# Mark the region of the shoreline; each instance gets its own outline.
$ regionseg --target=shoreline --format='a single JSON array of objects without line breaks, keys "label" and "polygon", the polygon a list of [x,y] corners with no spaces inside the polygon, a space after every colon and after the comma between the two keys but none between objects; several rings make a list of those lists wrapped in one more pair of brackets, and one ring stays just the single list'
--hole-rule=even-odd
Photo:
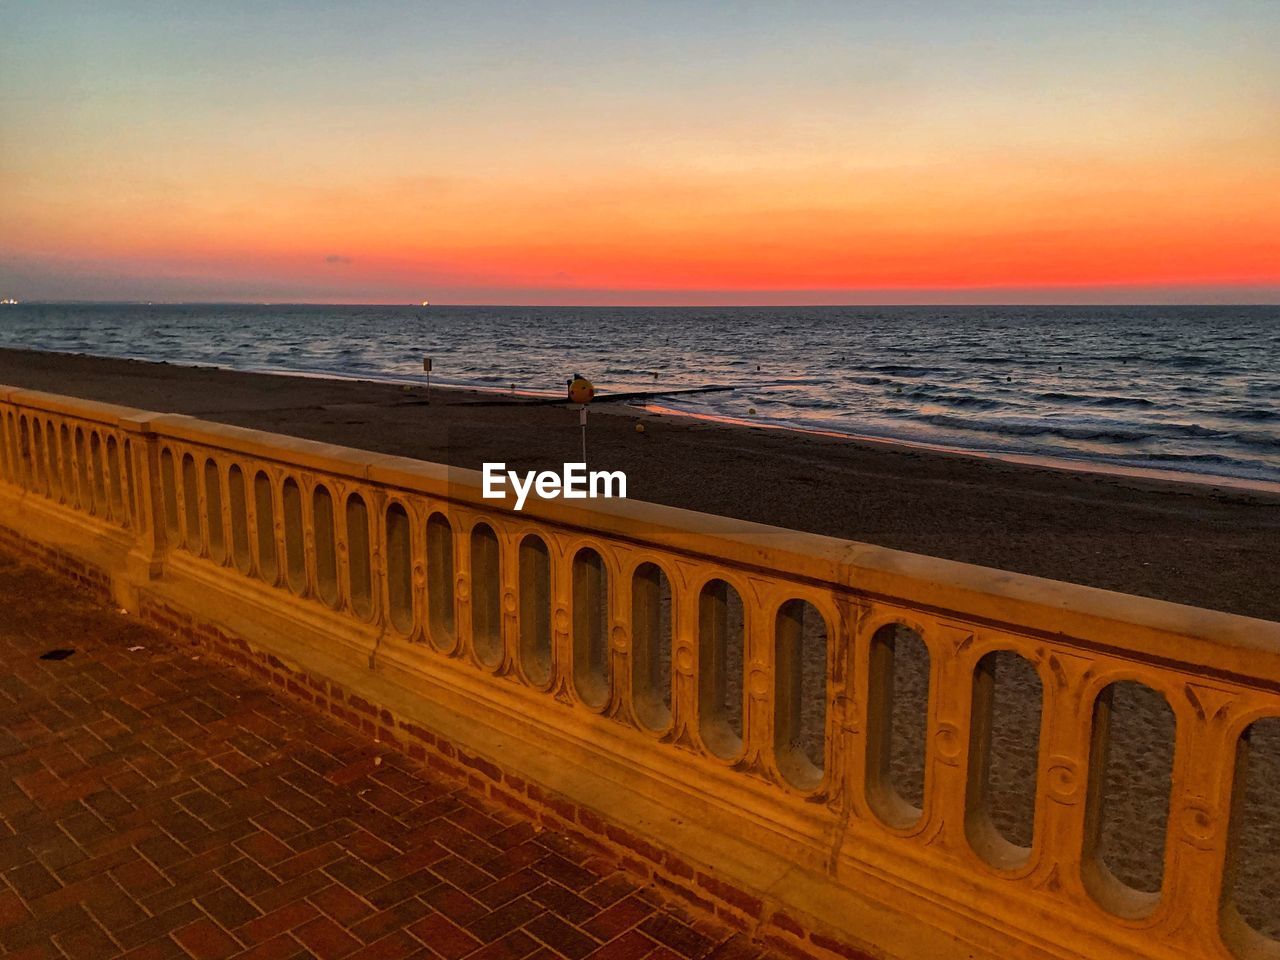
[{"label": "shoreline", "polygon": [[[774,430],[866,444],[880,444],[940,454],[987,459],[1039,468],[1215,487],[1227,487],[1280,495],[1280,475],[1275,479],[1259,475],[1219,473],[1208,470],[1168,467],[1115,457],[1081,455],[956,444],[882,433],[871,433],[824,427],[820,418],[807,424],[801,410],[797,418],[790,420],[695,411],[672,406],[667,402],[648,402],[643,404],[627,403],[632,409],[643,407],[655,413],[735,426]],[[266,365],[225,366],[214,363],[168,359],[160,360],[137,354],[117,354],[69,353],[44,347],[0,347],[5,350],[149,364],[177,368],[386,385],[424,387],[424,377],[419,373],[350,372],[322,369],[297,369]],[[453,381],[435,377],[432,390],[452,390],[496,396],[518,396],[550,401],[560,396],[560,391],[523,388],[512,391],[508,387]],[[666,392],[623,389],[617,392],[629,394],[649,392],[655,399],[690,391],[677,385]],[[745,390],[743,385],[724,385],[714,389]]]},{"label": "shoreline", "polygon": [[[593,406],[588,428],[590,465],[628,473],[630,498],[1134,594],[1280,621],[1280,597],[1274,572],[1280,568],[1280,493],[1228,484],[1068,469],[839,434],[825,435],[749,422],[733,423],[621,403]],[[549,469],[580,458],[577,413],[565,403],[492,404],[495,391],[435,386],[428,405],[423,386],[368,379],[260,372],[3,348],[0,352],[0,383],[218,421],[473,469],[488,461],[504,461],[510,469]]]}]

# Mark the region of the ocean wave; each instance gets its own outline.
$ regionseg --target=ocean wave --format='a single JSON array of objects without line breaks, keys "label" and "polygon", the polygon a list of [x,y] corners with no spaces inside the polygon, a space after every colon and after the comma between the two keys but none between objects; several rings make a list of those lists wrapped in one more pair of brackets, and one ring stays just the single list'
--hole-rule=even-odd
[{"label": "ocean wave", "polygon": [[1038,400],[1065,401],[1087,406],[1117,408],[1150,408],[1158,406],[1153,400],[1137,397],[1115,396],[1103,396],[1049,391],[1036,395]]},{"label": "ocean wave", "polygon": [[1207,439],[1280,452],[1280,438],[1264,435],[1206,427],[1198,424],[1174,422],[1156,422],[1141,424],[1115,424],[1099,422],[1056,423],[1046,420],[1032,422],[985,420],[941,414],[928,414],[915,418],[933,426],[979,432],[989,431],[994,434],[1020,438],[1053,437],[1066,440],[1121,445],[1140,445],[1155,441],[1181,439],[1202,440]]},{"label": "ocean wave", "polygon": [[1196,453],[1161,453],[1157,452],[1149,455],[1149,459],[1162,462],[1176,461],[1210,463],[1226,463],[1235,462],[1235,458],[1220,454]]},{"label": "ocean wave", "polygon": [[1230,417],[1234,419],[1258,422],[1267,422],[1280,421],[1280,410],[1264,408],[1252,408],[1250,409],[1231,411]]},{"label": "ocean wave", "polygon": [[1171,355],[1169,356],[1154,356],[1146,359],[1152,363],[1176,367],[1184,369],[1199,369],[1215,365],[1219,362],[1211,357],[1192,355]]},{"label": "ocean wave", "polygon": [[1054,437],[1070,440],[1125,444],[1140,443],[1149,439],[1151,435],[1147,431],[1095,425],[1050,425],[1044,422],[1032,423],[991,422],[957,417],[941,414],[925,415],[919,419],[934,426],[980,432],[988,432],[999,435],[1022,438],[1043,437]]},{"label": "ocean wave", "polygon": [[1235,432],[1227,435],[1232,442],[1248,447],[1280,454],[1280,436],[1247,432]]},{"label": "ocean wave", "polygon": [[838,400],[817,398],[811,398],[796,404],[797,409],[817,411],[832,410],[849,410],[849,405]]},{"label": "ocean wave", "polygon": [[885,364],[881,365],[873,365],[866,368],[872,371],[889,374],[901,377],[920,377],[945,372],[943,368],[893,364]]},{"label": "ocean wave", "polygon": [[925,386],[919,386],[904,390],[896,390],[891,394],[895,399],[906,398],[914,401],[948,406],[953,408],[976,411],[987,411],[999,409],[1008,410],[1017,405],[1006,399],[978,395],[971,393],[954,392],[944,389]]},{"label": "ocean wave", "polygon": [[1004,401],[970,395],[938,396],[935,401],[963,409],[987,411],[1007,408],[1008,404]]}]

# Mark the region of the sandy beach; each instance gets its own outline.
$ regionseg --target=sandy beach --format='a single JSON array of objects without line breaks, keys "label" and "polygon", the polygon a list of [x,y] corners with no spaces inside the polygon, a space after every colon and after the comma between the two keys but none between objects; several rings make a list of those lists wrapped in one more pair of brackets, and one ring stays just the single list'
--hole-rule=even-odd
[{"label": "sandy beach", "polygon": [[[1043,468],[908,447],[708,422],[612,403],[593,406],[588,425],[591,467],[626,471],[631,498],[1272,620],[1280,620],[1280,494],[1229,487]],[[424,389],[381,383],[273,375],[38,352],[0,350],[0,383],[192,416],[475,469],[487,461],[502,461],[516,470],[550,469],[581,456],[577,412],[564,405],[516,404],[493,394],[435,387],[428,406]]]}]

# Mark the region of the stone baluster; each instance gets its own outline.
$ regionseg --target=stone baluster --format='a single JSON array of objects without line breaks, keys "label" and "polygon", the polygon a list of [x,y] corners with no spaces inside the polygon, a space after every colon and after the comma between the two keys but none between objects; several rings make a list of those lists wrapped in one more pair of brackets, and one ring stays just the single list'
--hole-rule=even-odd
[{"label": "stone baluster", "polygon": [[743,660],[742,665],[744,766],[778,783],[784,782],[779,773],[776,747],[777,669],[776,618],[782,595],[774,583],[764,578],[753,576],[748,579],[745,592],[741,597],[743,608]]},{"label": "stone baluster", "polygon": [[633,663],[635,635],[632,613],[633,601],[633,565],[622,563],[621,551],[609,548],[602,555],[607,571],[608,586],[608,621],[605,640],[607,646],[606,665],[609,696],[606,715],[630,724],[634,723]]},{"label": "stone baluster", "polygon": [[[975,638],[971,627],[942,621],[934,621],[925,627],[930,659],[928,722],[925,743],[925,785],[924,814],[927,842],[938,848],[954,853],[967,843],[965,836],[966,808],[970,783],[970,729],[973,700],[972,683],[974,660],[971,654]],[[980,721],[989,722],[989,715]]]},{"label": "stone baluster", "polygon": [[455,625],[457,640],[455,654],[476,664],[480,662],[475,646],[473,631],[473,592],[471,534],[476,517],[468,512],[454,511],[449,518],[454,526],[454,550],[455,564],[454,571]]},{"label": "stone baluster", "polygon": [[1040,750],[1041,781],[1046,795],[1037,805],[1037,831],[1041,848],[1040,862],[1031,880],[1034,886],[1056,897],[1063,897],[1080,907],[1091,899],[1083,886],[1082,861],[1088,840],[1086,829],[1096,830],[1096,824],[1087,822],[1086,809],[1092,784],[1100,784],[1105,760],[1093,748],[1092,700],[1085,696],[1095,671],[1092,659],[1056,651],[1048,656]]},{"label": "stone baluster", "polygon": [[1230,861],[1229,848],[1235,766],[1243,723],[1238,721],[1241,699],[1231,691],[1207,682],[1186,682],[1182,687],[1183,700],[1174,702],[1178,737],[1173,773],[1162,910],[1168,924],[1166,938],[1208,957],[1222,947],[1218,927]]}]

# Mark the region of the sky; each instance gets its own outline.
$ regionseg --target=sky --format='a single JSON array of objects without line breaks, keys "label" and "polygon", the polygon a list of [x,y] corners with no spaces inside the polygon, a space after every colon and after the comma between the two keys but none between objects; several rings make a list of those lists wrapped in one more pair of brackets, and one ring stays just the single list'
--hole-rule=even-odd
[{"label": "sky", "polygon": [[397,2],[185,2],[0,0],[0,295],[31,299],[582,304],[1280,302],[1280,0],[843,0],[839,2]]}]

